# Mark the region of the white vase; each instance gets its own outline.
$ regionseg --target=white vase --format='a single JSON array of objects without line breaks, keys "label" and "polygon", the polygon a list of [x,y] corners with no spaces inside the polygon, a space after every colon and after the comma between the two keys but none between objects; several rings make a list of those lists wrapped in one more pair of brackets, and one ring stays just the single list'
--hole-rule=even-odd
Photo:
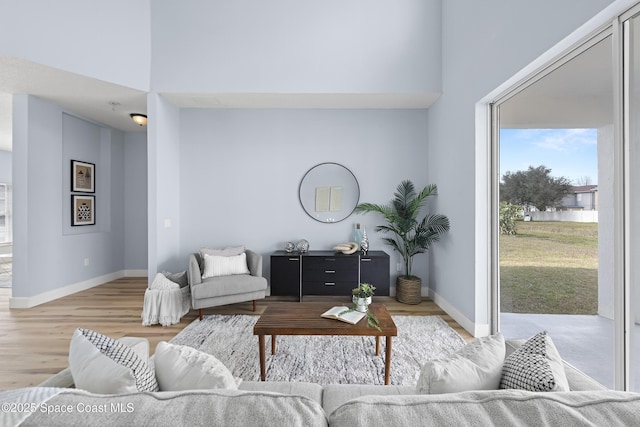
[{"label": "white vase", "polygon": [[353,297],[353,301],[355,305],[356,305],[355,310],[361,312],[366,312],[368,307],[371,303],[372,299],[371,297],[364,298],[360,298],[354,295]]}]

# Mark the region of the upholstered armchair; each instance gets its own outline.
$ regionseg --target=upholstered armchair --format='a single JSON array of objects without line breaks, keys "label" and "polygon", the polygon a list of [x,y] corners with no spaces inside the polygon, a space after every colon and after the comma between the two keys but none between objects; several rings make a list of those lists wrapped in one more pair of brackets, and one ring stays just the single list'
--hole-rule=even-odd
[{"label": "upholstered armchair", "polygon": [[253,311],[256,311],[256,300],[265,298],[267,286],[267,281],[262,275],[262,256],[250,250],[246,250],[242,253],[246,259],[246,267],[244,272],[233,268],[229,269],[230,262],[237,265],[235,257],[213,257],[205,263],[205,255],[201,253],[191,253],[189,260],[188,276],[191,293],[192,308],[199,310],[199,319],[203,318],[202,309],[205,308],[253,300]]}]

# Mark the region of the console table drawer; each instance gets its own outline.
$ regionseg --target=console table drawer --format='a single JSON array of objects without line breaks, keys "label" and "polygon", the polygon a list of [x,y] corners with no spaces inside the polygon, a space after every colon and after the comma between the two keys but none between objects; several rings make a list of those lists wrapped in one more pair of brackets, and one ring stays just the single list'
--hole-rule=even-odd
[{"label": "console table drawer", "polygon": [[355,287],[354,282],[334,282],[329,281],[325,282],[303,282],[303,295],[351,295],[351,290]]},{"label": "console table drawer", "polygon": [[317,269],[303,268],[303,282],[311,281],[324,282],[347,281],[358,282],[358,275],[357,264],[354,269],[346,269],[334,268],[330,267]]}]

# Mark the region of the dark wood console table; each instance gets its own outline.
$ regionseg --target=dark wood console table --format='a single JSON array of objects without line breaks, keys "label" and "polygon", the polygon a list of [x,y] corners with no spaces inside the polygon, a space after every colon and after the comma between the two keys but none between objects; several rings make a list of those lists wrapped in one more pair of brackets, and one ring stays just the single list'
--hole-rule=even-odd
[{"label": "dark wood console table", "polygon": [[373,285],[377,288],[375,295],[389,296],[390,276],[390,259],[388,254],[383,251],[368,251],[367,256],[358,252],[348,255],[332,251],[312,251],[302,254],[296,252],[292,253],[287,253],[283,251],[276,251],[271,256],[271,295],[286,296],[297,296],[301,302],[303,295],[351,295],[351,290],[364,281]]}]

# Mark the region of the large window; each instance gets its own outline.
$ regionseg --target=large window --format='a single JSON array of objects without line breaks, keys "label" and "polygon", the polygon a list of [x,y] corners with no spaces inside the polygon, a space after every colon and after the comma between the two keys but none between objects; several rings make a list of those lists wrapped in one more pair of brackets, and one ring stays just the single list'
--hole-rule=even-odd
[{"label": "large window", "polygon": [[[640,392],[640,256],[640,82],[640,3],[633,8],[612,17],[609,27],[605,24],[564,55],[553,60],[500,93],[493,94],[491,107],[492,127],[489,195],[491,200],[490,274],[492,285],[492,327],[523,339],[543,328],[560,338],[558,346],[563,357],[609,387]],[[529,244],[514,247],[513,235],[503,237],[500,233],[500,198],[505,186],[505,169],[501,169],[501,139],[514,129],[533,132],[548,129],[590,129],[596,131],[597,176],[581,182],[562,203],[574,203],[573,211],[562,215],[570,217],[594,211],[596,228],[590,233],[570,233],[558,217],[558,224],[546,225],[529,211],[538,211],[547,216],[555,216],[561,203],[540,204],[521,202],[517,210],[524,216],[522,231]],[[539,249],[556,254],[543,263],[525,263],[522,254]],[[560,161],[553,169],[584,165],[575,157],[564,151],[548,161]],[[559,297],[556,309],[548,310],[549,304],[533,304],[541,299],[548,301]],[[578,267],[597,271],[573,280]],[[577,307],[585,313],[571,313],[577,302],[588,304]],[[562,283],[549,287],[548,280],[558,280]],[[543,227],[554,228],[552,232],[543,233]],[[585,289],[579,290],[580,284],[591,284]],[[524,267],[519,273],[514,267]],[[566,176],[569,171],[556,174]]]},{"label": "large window", "polygon": [[[613,102],[612,37],[604,34],[578,49],[527,85],[504,99],[496,107],[499,119],[499,193],[501,225],[511,221],[512,229],[503,229],[499,237],[499,284],[500,328],[507,338],[527,338],[543,330],[548,331],[562,355],[570,363],[608,387],[614,387],[614,302],[613,215],[613,137]],[[584,210],[582,194],[586,191],[597,194],[599,203]]]}]

